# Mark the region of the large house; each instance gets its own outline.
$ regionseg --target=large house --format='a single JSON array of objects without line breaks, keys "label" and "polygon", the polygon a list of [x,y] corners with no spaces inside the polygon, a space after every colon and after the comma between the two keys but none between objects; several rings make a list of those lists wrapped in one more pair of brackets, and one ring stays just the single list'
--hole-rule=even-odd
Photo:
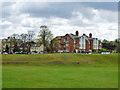
[{"label": "large house", "polygon": [[38,45],[34,44],[34,45],[30,47],[30,52],[37,52],[38,53],[43,52],[43,47],[44,49],[43,45]]},{"label": "large house", "polygon": [[88,36],[85,34],[84,34],[81,36],[79,36],[79,32],[77,30],[74,36],[74,34],[67,34],[64,36],[58,36],[56,37],[59,41],[60,44],[59,45],[58,52],[71,52],[69,53],[74,52],[92,52],[93,50],[97,52],[98,52],[98,50],[102,48],[101,45],[100,39],[99,41],[98,38],[92,38],[92,33],[88,34],[90,35]]}]

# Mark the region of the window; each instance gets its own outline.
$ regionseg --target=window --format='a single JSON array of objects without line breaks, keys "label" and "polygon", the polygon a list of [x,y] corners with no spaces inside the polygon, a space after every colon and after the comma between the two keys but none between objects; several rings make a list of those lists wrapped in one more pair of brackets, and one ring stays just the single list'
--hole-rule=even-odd
[{"label": "window", "polygon": [[67,40],[69,40],[69,37],[67,37]]},{"label": "window", "polygon": [[66,44],[66,46],[69,46],[69,44]]},{"label": "window", "polygon": [[98,49],[98,40],[96,39],[94,39],[93,44],[94,42],[94,47],[92,48],[97,49]]},{"label": "window", "polygon": [[19,48],[22,50],[24,48]]},{"label": "window", "polygon": [[77,39],[76,42],[77,44]]},{"label": "window", "polygon": [[76,46],[77,47],[78,47],[77,43]]},{"label": "window", "polygon": [[74,42],[75,44],[75,39]]},{"label": "window", "polygon": [[66,41],[64,38],[64,43]]},{"label": "window", "polygon": [[61,41],[62,40],[59,40],[59,44]]}]

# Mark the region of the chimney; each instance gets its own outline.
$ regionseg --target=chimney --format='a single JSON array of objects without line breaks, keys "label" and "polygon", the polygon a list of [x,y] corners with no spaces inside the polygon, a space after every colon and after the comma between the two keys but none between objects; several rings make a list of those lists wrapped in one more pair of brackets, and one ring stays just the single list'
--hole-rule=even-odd
[{"label": "chimney", "polygon": [[7,38],[10,39],[10,37]]},{"label": "chimney", "polygon": [[82,34],[85,35],[85,33]]},{"label": "chimney", "polygon": [[91,34],[90,32],[89,37],[92,38],[92,33]]},{"label": "chimney", "polygon": [[78,36],[79,32],[77,30],[76,32],[76,36]]}]

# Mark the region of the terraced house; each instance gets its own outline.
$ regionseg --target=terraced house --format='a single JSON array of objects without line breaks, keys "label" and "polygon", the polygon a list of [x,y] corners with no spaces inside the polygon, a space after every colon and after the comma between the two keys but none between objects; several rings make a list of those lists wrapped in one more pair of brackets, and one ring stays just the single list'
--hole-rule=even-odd
[{"label": "terraced house", "polygon": [[97,52],[102,48],[101,43],[100,39],[99,41],[98,38],[92,38],[92,33],[88,34],[90,35],[88,36],[85,34],[84,34],[81,36],[79,36],[79,32],[77,30],[75,34],[67,34],[64,36],[59,36],[55,37],[59,40],[59,45],[58,52],[71,52],[69,53],[74,52],[92,52],[93,50]]}]

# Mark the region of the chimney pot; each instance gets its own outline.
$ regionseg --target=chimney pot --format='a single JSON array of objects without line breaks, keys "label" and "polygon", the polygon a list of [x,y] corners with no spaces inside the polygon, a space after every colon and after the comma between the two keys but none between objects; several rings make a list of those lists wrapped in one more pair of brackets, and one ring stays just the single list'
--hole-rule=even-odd
[{"label": "chimney pot", "polygon": [[92,33],[91,34],[90,32],[89,37],[92,38]]},{"label": "chimney pot", "polygon": [[79,32],[77,30],[76,32],[76,36],[78,36]]}]

